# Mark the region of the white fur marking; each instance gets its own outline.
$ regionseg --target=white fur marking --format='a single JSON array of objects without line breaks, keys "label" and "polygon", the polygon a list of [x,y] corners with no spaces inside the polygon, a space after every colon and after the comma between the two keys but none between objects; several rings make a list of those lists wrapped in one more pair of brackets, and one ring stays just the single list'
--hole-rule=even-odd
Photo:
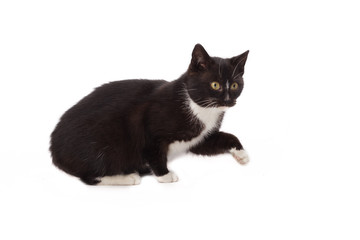
[{"label": "white fur marking", "polygon": [[170,171],[169,173],[162,176],[158,176],[157,178],[158,182],[163,183],[167,183],[176,182],[178,181],[178,177],[174,172]]},{"label": "white fur marking", "polygon": [[193,146],[194,146],[202,141],[206,135],[210,133],[216,126],[217,128],[219,118],[222,113],[227,109],[227,107],[211,108],[205,108],[200,106],[188,97],[189,107],[193,118],[198,120],[204,124],[204,128],[200,134],[200,135],[194,138],[189,141],[175,141],[169,145],[168,154],[168,158],[172,158],[178,155],[186,152]]},{"label": "white fur marking", "polygon": [[106,176],[103,177],[99,179],[98,180],[102,181],[97,185],[136,185],[140,184],[141,180],[141,178],[138,173],[132,173],[134,174],[124,175]]},{"label": "white fur marking", "polygon": [[234,148],[233,147],[230,151],[230,152],[235,159],[241,164],[243,164],[243,165],[248,163],[249,161],[249,157],[246,151],[244,150],[238,150]]},{"label": "white fur marking", "polygon": [[225,111],[229,109],[229,107],[223,106],[219,107],[219,109],[222,109],[220,110]]}]

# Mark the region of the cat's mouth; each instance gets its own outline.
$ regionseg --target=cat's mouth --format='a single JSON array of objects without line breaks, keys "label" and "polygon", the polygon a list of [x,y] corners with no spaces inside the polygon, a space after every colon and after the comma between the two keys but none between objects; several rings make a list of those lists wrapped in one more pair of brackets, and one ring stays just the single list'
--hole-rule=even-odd
[{"label": "cat's mouth", "polygon": [[236,105],[236,100],[224,100],[220,101],[216,101],[216,104],[218,108],[228,108],[232,107]]},{"label": "cat's mouth", "polygon": [[232,107],[236,105],[236,101],[224,101],[226,102],[222,102],[220,105],[224,107]]}]

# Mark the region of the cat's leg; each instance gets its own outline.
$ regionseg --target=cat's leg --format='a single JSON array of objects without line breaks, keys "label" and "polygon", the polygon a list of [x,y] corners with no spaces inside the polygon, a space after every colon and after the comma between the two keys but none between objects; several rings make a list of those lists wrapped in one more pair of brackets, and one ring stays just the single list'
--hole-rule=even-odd
[{"label": "cat's leg", "polygon": [[147,165],[144,165],[140,166],[138,170],[137,171],[141,177],[142,176],[151,175],[152,173],[152,171],[150,167],[146,164]]},{"label": "cat's leg", "polygon": [[239,140],[233,135],[228,133],[222,132],[215,132],[198,145],[190,149],[191,152],[196,154],[203,155],[215,155],[225,153],[231,153],[234,158],[241,164],[245,164],[249,162],[249,158],[247,154]]},{"label": "cat's leg", "polygon": [[96,179],[100,182],[96,185],[136,185],[140,184],[141,180],[141,178],[139,174],[137,173],[131,173],[133,174],[122,175],[106,176]]},{"label": "cat's leg", "polygon": [[167,165],[167,153],[166,151],[167,147],[160,148],[155,146],[154,145],[151,149],[147,149],[145,152],[145,156],[148,161],[150,167],[152,171],[155,175],[159,183],[167,183],[175,182],[179,181],[177,175],[173,172],[168,170]]}]

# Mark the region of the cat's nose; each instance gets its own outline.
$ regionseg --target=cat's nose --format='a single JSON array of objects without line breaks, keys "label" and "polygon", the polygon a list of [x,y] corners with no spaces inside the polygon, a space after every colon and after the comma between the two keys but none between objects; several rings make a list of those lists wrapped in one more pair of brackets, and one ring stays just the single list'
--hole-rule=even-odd
[{"label": "cat's nose", "polygon": [[229,107],[231,107],[235,105],[235,101],[233,101],[229,96],[229,98],[225,98],[223,102],[223,105]]},{"label": "cat's nose", "polygon": [[230,100],[229,94],[230,93],[226,92],[224,100],[225,102],[229,102]]}]

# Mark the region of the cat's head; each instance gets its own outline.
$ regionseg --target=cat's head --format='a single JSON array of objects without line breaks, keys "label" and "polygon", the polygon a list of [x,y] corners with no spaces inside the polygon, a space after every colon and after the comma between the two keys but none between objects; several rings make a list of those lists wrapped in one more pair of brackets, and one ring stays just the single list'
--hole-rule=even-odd
[{"label": "cat's head", "polygon": [[236,104],[236,100],[240,95],[242,91],[244,83],[243,80],[244,68],[249,51],[247,51],[240,55],[232,58],[226,58],[226,59],[215,57],[210,57],[203,47],[199,44],[196,44],[192,53],[192,59],[187,72],[186,88],[191,99],[199,105],[206,108],[213,107],[217,108],[220,107],[231,107]]}]

